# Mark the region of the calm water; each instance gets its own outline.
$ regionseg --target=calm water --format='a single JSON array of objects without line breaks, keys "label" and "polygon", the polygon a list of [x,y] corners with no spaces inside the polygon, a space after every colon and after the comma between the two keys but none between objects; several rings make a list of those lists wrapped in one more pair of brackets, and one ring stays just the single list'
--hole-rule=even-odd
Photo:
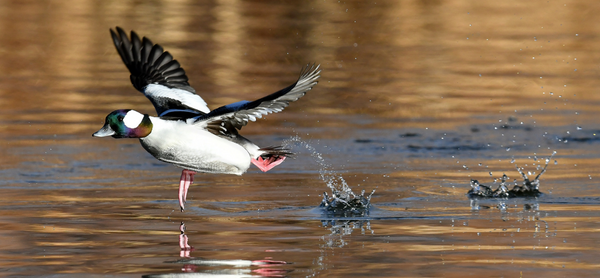
[{"label": "calm water", "polygon": [[[0,176],[0,275],[62,277],[206,277],[316,277],[597,277],[600,272],[600,171],[600,95],[598,91],[600,71],[600,26],[596,19],[600,6],[599,1],[239,1],[235,0],[179,1],[0,1]],[[129,108],[153,114],[153,107],[141,94],[135,91],[110,39],[108,29],[118,25],[160,43],[182,63],[193,85],[212,108],[243,99],[253,100],[291,84],[304,64],[317,61],[323,68],[320,84],[285,111],[244,127],[242,133],[260,145],[269,147],[298,135],[306,143],[293,145],[297,155],[265,175],[254,168],[241,177],[199,174],[189,193],[185,213],[178,212],[177,191],[180,169],[155,160],[135,141],[91,138],[111,110]],[[472,178],[489,185],[505,173],[512,179],[520,179],[515,165],[537,174],[552,151],[557,152],[541,182],[542,196],[536,199],[470,200],[465,196]],[[345,179],[355,192],[375,190],[371,213],[367,217],[330,218],[317,208],[328,185],[320,178],[324,169],[332,177]],[[180,224],[184,221],[190,250],[180,250]],[[271,260],[270,265],[258,265],[260,260]]]}]

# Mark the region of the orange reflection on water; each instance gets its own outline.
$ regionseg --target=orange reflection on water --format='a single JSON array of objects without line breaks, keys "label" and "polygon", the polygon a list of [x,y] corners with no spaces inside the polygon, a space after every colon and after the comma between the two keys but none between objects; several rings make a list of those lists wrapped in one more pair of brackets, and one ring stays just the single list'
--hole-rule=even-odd
[{"label": "orange reflection on water", "polygon": [[[0,7],[0,50],[4,55],[0,62],[0,167],[3,178],[0,187],[0,266],[8,275],[105,274],[140,276],[149,273],[181,273],[181,266],[163,263],[178,258],[178,224],[186,220],[191,244],[198,248],[189,255],[224,260],[264,258],[272,250],[280,250],[276,259],[293,263],[294,275],[352,276],[457,276],[521,275],[593,277],[598,269],[598,212],[597,165],[598,94],[599,28],[594,16],[600,5],[597,1],[358,1],[142,1],[4,1]],[[304,64],[320,63],[323,70],[319,85],[283,112],[247,126],[241,132],[254,140],[277,143],[294,135],[327,142],[331,148],[320,146],[324,156],[356,191],[377,189],[373,200],[376,205],[370,231],[341,234],[322,226],[322,216],[314,210],[327,187],[319,178],[319,166],[307,155],[283,165],[274,173],[264,174],[251,171],[242,177],[201,175],[190,191],[190,212],[176,212],[177,169],[154,160],[135,141],[90,138],[110,110],[130,108],[154,115],[150,102],[130,86],[128,74],[110,40],[108,29],[118,25],[160,43],[183,65],[192,85],[213,108],[243,99],[256,99],[291,84]],[[551,164],[541,183],[542,199],[511,202],[489,201],[484,209],[473,209],[465,196],[472,178],[489,185],[504,172],[520,180],[511,159],[515,156],[517,165],[539,172],[527,156],[548,154],[559,148],[556,165]],[[513,147],[513,151],[458,148],[496,140]],[[374,129],[391,136],[376,149],[373,136],[369,135]],[[460,144],[453,145],[439,139],[452,130]],[[515,117],[514,129],[493,129],[508,120]],[[404,133],[418,134],[412,150]],[[572,136],[570,143],[556,142],[558,137]],[[331,236],[341,247],[324,243]],[[534,209],[523,209],[525,202],[535,203]]]}]

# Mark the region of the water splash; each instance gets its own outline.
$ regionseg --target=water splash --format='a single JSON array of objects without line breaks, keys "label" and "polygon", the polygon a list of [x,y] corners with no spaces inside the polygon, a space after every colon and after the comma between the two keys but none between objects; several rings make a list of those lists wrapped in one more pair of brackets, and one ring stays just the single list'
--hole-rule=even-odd
[{"label": "water splash", "polygon": [[300,136],[296,135],[283,142],[284,147],[289,149],[294,146],[299,146],[307,150],[319,165],[319,174],[321,179],[331,191],[331,196],[324,191],[323,198],[320,207],[325,209],[328,215],[345,217],[350,216],[363,216],[368,215],[369,211],[371,198],[375,191],[374,189],[367,197],[365,194],[365,190],[361,190],[361,194],[355,194],[342,176],[331,169],[331,165],[326,163],[322,155],[313,146],[302,140]]},{"label": "water splash", "polygon": [[320,207],[324,208],[330,214],[334,216],[340,216],[344,217],[353,216],[367,216],[369,212],[371,196],[374,194],[375,190],[372,190],[368,196],[365,196],[365,190],[362,191],[360,195],[355,195],[351,190],[348,192],[338,192],[334,190],[331,197],[325,192],[324,192],[322,201]]},{"label": "water splash", "polygon": [[346,191],[350,190],[350,188],[342,176],[339,175],[330,169],[331,165],[326,163],[321,153],[320,153],[312,146],[305,141],[302,140],[300,136],[296,135],[288,139],[283,142],[283,146],[288,149],[294,146],[299,146],[302,148],[306,149],[319,165],[319,173],[321,180],[323,180],[330,189],[335,190],[342,191]]},{"label": "water splash", "polygon": [[555,150],[550,157],[545,160],[545,165],[541,172],[537,175],[533,181],[530,180],[521,167],[515,164],[517,171],[521,174],[523,181],[520,186],[515,179],[514,185],[512,189],[508,189],[507,182],[508,178],[506,174],[503,175],[500,184],[495,191],[489,186],[481,184],[476,180],[472,179],[470,183],[472,189],[466,194],[470,197],[500,198],[527,197],[536,197],[542,194],[539,190],[540,178],[545,172],[552,158],[556,154]]}]

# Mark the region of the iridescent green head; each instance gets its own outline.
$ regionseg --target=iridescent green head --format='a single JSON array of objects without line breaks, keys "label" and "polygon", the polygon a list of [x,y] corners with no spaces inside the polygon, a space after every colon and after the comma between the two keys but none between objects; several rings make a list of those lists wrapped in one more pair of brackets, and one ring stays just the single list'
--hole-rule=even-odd
[{"label": "iridescent green head", "polygon": [[146,114],[142,114],[134,110],[126,109],[128,110],[116,110],[112,112],[106,117],[105,124],[102,128],[92,135],[96,137],[102,137],[111,136],[115,138],[141,138],[149,135],[152,130],[153,125],[148,115]]}]

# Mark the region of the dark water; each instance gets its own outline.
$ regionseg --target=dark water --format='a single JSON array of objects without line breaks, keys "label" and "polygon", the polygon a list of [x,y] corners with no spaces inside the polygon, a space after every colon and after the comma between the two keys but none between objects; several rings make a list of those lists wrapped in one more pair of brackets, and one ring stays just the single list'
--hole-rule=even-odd
[{"label": "dark water", "polygon": [[[600,271],[600,187],[599,65],[600,26],[596,19],[600,6],[596,1],[218,1],[0,1],[0,15],[0,182],[0,275],[48,277],[208,277],[285,277],[596,277]],[[243,99],[255,99],[291,84],[304,64],[317,61],[323,68],[320,83],[302,99],[276,114],[246,126],[241,133],[262,146],[275,145],[299,135],[303,144],[293,145],[298,155],[266,174],[254,168],[241,177],[199,174],[189,192],[185,214],[178,211],[177,197],[178,168],[156,161],[133,140],[91,138],[111,110],[129,108],[153,114],[151,103],[132,88],[126,71],[111,42],[108,29],[118,25],[160,43],[176,57],[187,71],[191,84],[213,108]],[[516,165],[537,175],[552,152],[557,151],[540,183],[541,197],[498,200],[469,200],[466,195],[472,178],[490,186],[506,172],[510,181],[520,178]],[[341,177],[355,192],[376,190],[368,216],[343,218],[330,217],[318,209],[323,192],[332,193],[322,178],[324,173],[339,183]],[[190,248],[180,249],[182,221]]]}]

